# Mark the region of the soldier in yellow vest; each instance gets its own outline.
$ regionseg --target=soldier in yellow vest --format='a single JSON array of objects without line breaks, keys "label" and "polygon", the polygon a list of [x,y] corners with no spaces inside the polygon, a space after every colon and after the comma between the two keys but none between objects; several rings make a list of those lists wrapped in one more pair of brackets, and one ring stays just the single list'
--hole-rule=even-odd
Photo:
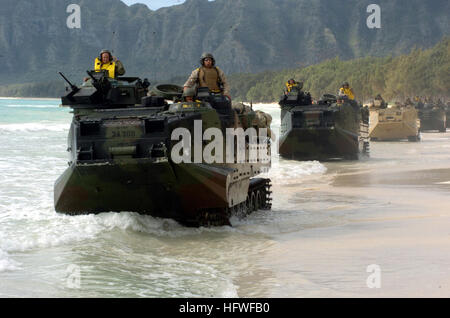
[{"label": "soldier in yellow vest", "polygon": [[200,64],[201,62],[201,67],[193,71],[188,79],[184,85],[184,90],[187,90],[189,88],[193,88],[196,84],[198,88],[199,87],[208,87],[211,92],[216,93],[220,93],[228,97],[231,101],[229,86],[226,77],[224,73],[219,67],[215,66],[215,60],[212,54],[208,53],[204,53],[201,57]]},{"label": "soldier in yellow vest", "polygon": [[347,95],[348,99],[353,100],[355,99],[355,96],[352,87],[351,89],[348,82],[344,82],[341,87],[339,91],[339,96]]},{"label": "soldier in yellow vest", "polygon": [[290,79],[286,82],[285,87],[284,94],[287,95],[294,87],[298,89],[300,91],[303,87],[303,82],[297,82],[293,79]]},{"label": "soldier in yellow vest", "polygon": [[186,102],[192,102],[194,101],[195,93],[195,89],[192,87],[188,87],[190,88],[185,88],[183,92],[182,97]]},{"label": "soldier in yellow vest", "polygon": [[112,56],[111,52],[107,50],[102,50],[99,55],[100,56],[95,59],[94,70],[97,72],[101,70],[107,70],[110,78],[116,78],[117,76],[121,76],[125,74],[125,70],[123,65],[116,57]]}]

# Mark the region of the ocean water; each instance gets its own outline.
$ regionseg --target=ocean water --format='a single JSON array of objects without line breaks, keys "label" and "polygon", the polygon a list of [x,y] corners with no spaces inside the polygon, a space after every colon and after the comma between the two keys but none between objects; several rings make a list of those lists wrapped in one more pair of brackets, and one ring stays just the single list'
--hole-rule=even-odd
[{"label": "ocean water", "polygon": [[[55,213],[53,205],[53,183],[67,167],[67,135],[71,120],[69,109],[59,107],[60,100],[5,99],[0,99],[0,297],[317,297],[340,296],[348,297],[412,296],[423,295],[450,296],[450,233],[448,229],[450,217],[450,134],[425,133],[422,142],[372,143],[372,157],[366,160],[323,163],[316,161],[300,162],[280,159],[274,146],[272,168],[267,174],[273,182],[273,207],[271,211],[258,211],[245,219],[232,219],[232,227],[202,228],[186,228],[173,221],[127,212],[79,216],[68,216]],[[378,264],[383,275],[381,288],[368,288],[367,265]],[[254,107],[271,113],[275,134],[279,134],[280,119],[277,104],[261,104]]]}]

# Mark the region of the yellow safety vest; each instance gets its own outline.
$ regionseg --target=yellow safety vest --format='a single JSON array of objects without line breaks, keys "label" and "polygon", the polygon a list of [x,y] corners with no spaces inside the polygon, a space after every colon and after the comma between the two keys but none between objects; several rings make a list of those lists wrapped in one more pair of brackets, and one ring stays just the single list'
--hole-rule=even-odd
[{"label": "yellow safety vest", "polygon": [[287,92],[290,92],[292,88],[293,87],[299,86],[298,85],[297,83],[291,84],[288,82],[286,84]]},{"label": "yellow safety vest", "polygon": [[342,86],[342,88],[340,88],[340,93],[343,94],[347,95],[348,98],[352,100],[356,99],[355,98],[355,97],[350,88],[346,89],[345,90]]},{"label": "yellow safety vest", "polygon": [[104,64],[102,64],[100,60],[97,57],[95,60],[95,71],[98,72],[102,70],[107,70],[109,73],[109,77],[111,78],[115,78],[115,62],[111,62]]}]

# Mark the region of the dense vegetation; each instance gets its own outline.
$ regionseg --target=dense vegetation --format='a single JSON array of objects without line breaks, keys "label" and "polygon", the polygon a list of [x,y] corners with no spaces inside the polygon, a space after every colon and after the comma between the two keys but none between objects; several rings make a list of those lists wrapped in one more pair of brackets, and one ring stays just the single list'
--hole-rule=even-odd
[{"label": "dense vegetation", "polygon": [[336,93],[342,81],[348,81],[355,91],[358,100],[365,101],[379,93],[387,99],[397,98],[403,99],[409,96],[417,95],[426,96],[430,95],[448,97],[450,96],[450,38],[446,38],[434,47],[428,50],[414,49],[410,54],[393,57],[378,58],[372,57],[343,61],[338,58],[331,59],[316,65],[303,68],[291,69],[275,72],[265,72],[257,74],[236,74],[230,77],[233,99],[258,102],[272,102],[278,100],[284,88],[284,84],[290,77],[304,82],[304,90],[309,91],[316,99],[325,93]]},{"label": "dense vegetation", "polygon": [[61,97],[65,92],[65,86],[62,78],[61,81],[57,81],[37,83],[17,84],[13,84],[4,86],[0,86],[0,96],[15,97],[43,97],[41,98],[50,97],[54,98],[57,97]]},{"label": "dense vegetation", "polygon": [[[403,99],[412,95],[450,97],[450,38],[446,38],[434,47],[428,50],[414,49],[410,54],[384,58],[370,57],[345,61],[335,58],[309,67],[259,73],[255,74],[236,74],[229,76],[233,100],[238,100],[258,102],[273,102],[278,100],[284,87],[284,83],[291,77],[304,82],[304,90],[309,91],[316,99],[324,93],[336,93],[342,81],[348,81],[355,91],[357,99],[363,101],[372,97],[379,93],[388,99],[396,98]],[[19,84],[0,87],[0,96],[47,97],[60,97],[64,92],[64,84],[62,80],[32,84]],[[182,85],[186,77],[181,76],[172,78],[170,82]]]},{"label": "dense vegetation", "polygon": [[[182,4],[153,11],[140,3],[129,7],[119,0],[1,0],[0,13],[0,85],[60,81],[58,70],[75,81],[85,75],[85,71],[93,67],[94,59],[103,48],[110,49],[123,63],[129,76],[148,77],[152,82],[166,80],[179,75],[187,76],[198,64],[199,58],[203,52],[213,52],[219,66],[228,74],[243,73],[253,73],[314,65],[337,56],[343,61],[370,56],[381,57],[409,53],[414,46],[427,49],[437,44],[445,36],[450,34],[448,15],[450,4],[449,0],[377,0],[382,12],[380,29],[367,28],[367,7],[373,0],[214,0],[188,0]],[[71,4],[80,4],[81,28],[69,29],[66,24],[69,15],[66,8]]]}]

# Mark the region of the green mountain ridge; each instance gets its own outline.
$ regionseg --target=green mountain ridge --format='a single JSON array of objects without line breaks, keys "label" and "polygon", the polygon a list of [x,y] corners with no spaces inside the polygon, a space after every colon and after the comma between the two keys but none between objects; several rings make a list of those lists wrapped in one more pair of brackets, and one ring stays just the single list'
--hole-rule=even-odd
[{"label": "green mountain ridge", "polygon": [[[409,52],[413,47],[428,48],[436,44],[445,36],[450,34],[450,25],[448,15],[450,4],[447,0],[422,1],[416,0],[377,0],[381,8],[381,29],[369,29],[365,23],[369,14],[366,10],[372,0],[217,0],[210,2],[206,0],[188,0],[183,4],[153,11],[142,5],[127,6],[119,0],[1,0],[0,13],[0,85],[59,81],[58,70],[75,80],[85,76],[85,71],[92,68],[94,58],[102,48],[111,48],[124,64],[128,75],[147,77],[153,82],[165,80],[191,72],[198,64],[199,57],[203,51],[213,52],[218,64],[227,74],[260,72],[312,65],[337,56],[342,60],[371,56],[399,55]],[[81,9],[81,29],[69,29],[66,25],[68,4],[77,3]]]},{"label": "green mountain ridge", "polygon": [[336,94],[343,81],[348,81],[353,88],[357,99],[361,101],[366,101],[373,98],[378,93],[388,99],[399,99],[403,101],[408,97],[417,95],[422,96],[436,96],[450,98],[450,37],[447,37],[432,48],[426,50],[414,49],[408,54],[392,57],[369,57],[344,61],[338,58],[330,59],[319,64],[303,68],[291,69],[280,71],[264,72],[257,74],[236,74],[230,77],[231,93],[234,99],[245,101],[264,102],[271,102],[278,101],[282,93],[286,81],[291,78],[304,82],[304,90],[310,92],[314,98],[318,99],[325,93]]},{"label": "green mountain ridge", "polygon": [[[233,100],[260,102],[273,102],[278,101],[284,87],[284,83],[291,77],[304,82],[304,89],[310,92],[314,98],[318,98],[325,93],[336,93],[342,81],[349,81],[355,91],[358,100],[363,101],[372,98],[380,92],[385,98],[391,99],[395,98],[404,99],[409,96],[420,95],[450,97],[450,37],[447,37],[432,48],[426,50],[420,49],[414,49],[408,54],[392,57],[369,57],[344,61],[337,58],[330,59],[318,64],[306,67],[279,71],[267,71],[255,74],[235,74],[228,76]],[[45,97],[58,97],[64,94],[64,83],[62,79],[57,81],[29,84],[17,84],[0,87],[0,96]],[[172,79],[170,83],[182,85],[187,77],[179,76]]]}]

